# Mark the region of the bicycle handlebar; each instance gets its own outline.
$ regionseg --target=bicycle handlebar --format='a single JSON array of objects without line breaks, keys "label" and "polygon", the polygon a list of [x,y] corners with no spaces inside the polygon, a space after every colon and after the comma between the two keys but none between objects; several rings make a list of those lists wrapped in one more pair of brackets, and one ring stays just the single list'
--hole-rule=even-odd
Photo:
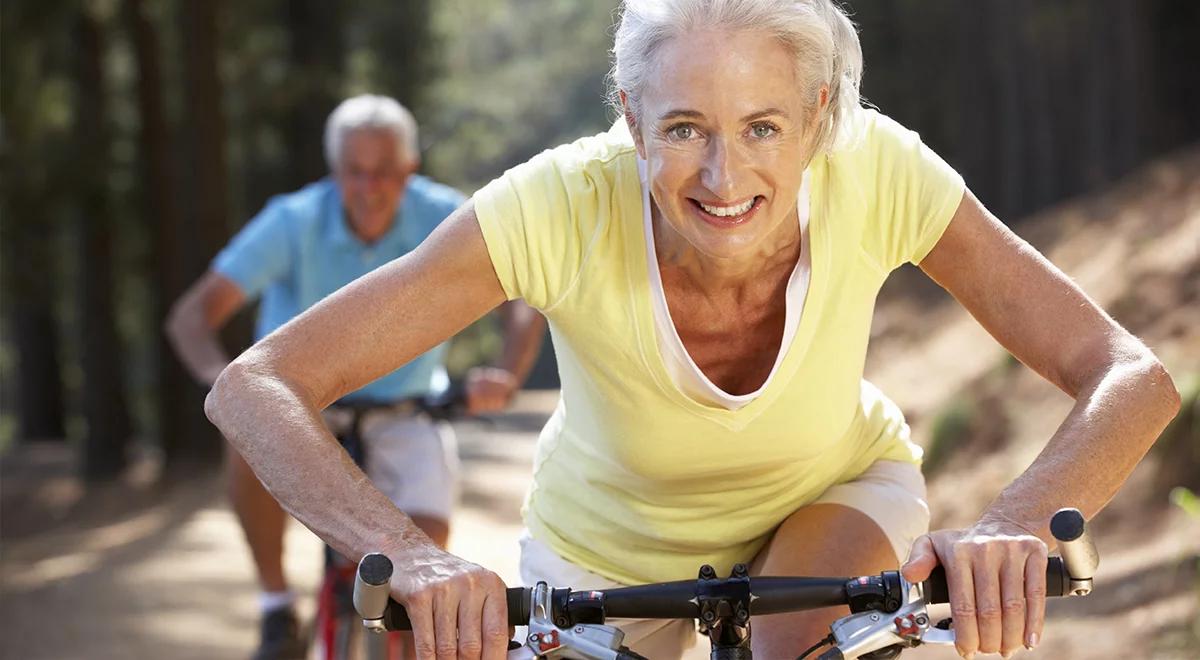
[{"label": "bicycle handlebar", "polygon": [[[881,575],[858,578],[796,577],[745,577],[751,599],[749,615],[760,615],[844,605],[850,602],[852,586],[878,579],[878,585],[889,585],[889,571]],[[700,612],[697,580],[681,581],[580,592],[587,595],[590,610],[580,616],[594,616],[598,602],[600,622],[606,617],[676,619],[699,618]],[[1098,556],[1090,538],[1085,532],[1083,517],[1077,509],[1064,509],[1055,514],[1050,526],[1062,556],[1049,558],[1046,570],[1047,596],[1086,595],[1091,589],[1091,579],[1098,564]],[[368,626],[394,630],[412,629],[404,606],[388,597],[392,563],[382,554],[370,554],[361,560],[354,596],[355,604]],[[532,588],[513,587],[506,590],[509,625],[525,625],[531,616]],[[923,600],[928,604],[950,602],[944,569],[939,565],[922,585]],[[569,611],[572,600],[569,589],[557,589],[554,616],[559,627],[576,624],[575,616]]]},{"label": "bicycle handlebar", "polygon": [[[760,576],[748,578],[753,599],[750,610],[752,616],[781,613],[848,604],[847,584],[860,578],[780,577]],[[700,608],[696,601],[696,580],[690,580],[592,591],[602,595],[604,618],[678,619],[699,618]],[[361,606],[360,586],[355,587],[355,607],[368,619],[379,619],[387,630],[410,630],[412,625],[402,604],[389,598],[382,607]],[[506,590],[509,625],[525,625],[530,617],[531,587],[511,587]],[[1060,557],[1051,557],[1047,567],[1047,597],[1057,597],[1070,594],[1070,578]],[[922,587],[926,603],[934,604],[950,602],[943,568],[937,567]],[[364,557],[364,566],[374,558],[387,558],[377,554]],[[380,586],[386,595],[387,585],[386,579]],[[372,612],[379,612],[379,616],[365,616]]]}]

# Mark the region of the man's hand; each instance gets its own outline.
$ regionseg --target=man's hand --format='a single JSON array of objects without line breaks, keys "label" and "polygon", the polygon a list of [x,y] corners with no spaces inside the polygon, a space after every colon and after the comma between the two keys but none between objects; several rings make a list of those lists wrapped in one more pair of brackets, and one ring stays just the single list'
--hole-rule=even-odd
[{"label": "man's hand", "polygon": [[1047,545],[1040,539],[1011,523],[981,521],[969,529],[941,530],[920,536],[914,544],[909,559],[901,569],[903,577],[912,584],[925,580],[936,565],[942,565],[945,569],[958,652],[969,659],[977,652],[1001,653],[1007,658],[1022,646],[1032,649],[1038,642],[1043,627],[1046,589]]},{"label": "man's hand", "polygon": [[476,367],[468,371],[465,388],[466,393],[468,414],[477,415],[501,411],[510,403],[519,387],[519,381],[515,375],[504,369],[492,367]]}]

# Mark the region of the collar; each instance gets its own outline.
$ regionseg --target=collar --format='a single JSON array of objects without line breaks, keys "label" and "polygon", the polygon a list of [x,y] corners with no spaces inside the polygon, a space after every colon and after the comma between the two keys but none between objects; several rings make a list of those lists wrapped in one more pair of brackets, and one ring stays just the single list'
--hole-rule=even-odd
[{"label": "collar", "polygon": [[351,229],[341,198],[340,190],[335,180],[328,176],[329,192],[325,201],[326,207],[325,217],[332,219],[327,228],[326,237],[330,245],[365,250],[370,249],[399,240],[403,235],[403,219],[412,215],[410,206],[413,202],[413,183],[417,175],[413,174],[406,183],[402,200],[394,215],[389,229],[375,243],[369,244],[360,239]]}]

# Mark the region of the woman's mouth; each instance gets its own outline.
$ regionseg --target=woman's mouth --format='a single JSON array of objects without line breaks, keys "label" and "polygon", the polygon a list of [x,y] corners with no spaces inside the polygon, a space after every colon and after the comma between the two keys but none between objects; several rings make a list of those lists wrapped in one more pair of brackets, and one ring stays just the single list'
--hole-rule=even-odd
[{"label": "woman's mouth", "polygon": [[731,204],[709,204],[690,198],[688,200],[702,219],[711,224],[721,227],[728,227],[743,224],[752,218],[765,201],[763,196],[755,196],[739,203]]}]

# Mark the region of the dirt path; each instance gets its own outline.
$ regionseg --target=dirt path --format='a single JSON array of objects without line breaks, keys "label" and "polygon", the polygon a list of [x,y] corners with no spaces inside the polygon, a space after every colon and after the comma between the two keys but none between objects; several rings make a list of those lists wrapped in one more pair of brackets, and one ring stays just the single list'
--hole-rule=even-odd
[{"label": "dirt path", "polygon": [[[70,478],[70,454],[64,449],[44,448],[28,456],[6,456],[4,538],[0,550],[0,657],[15,660],[124,659],[137,658],[214,659],[247,657],[256,642],[257,608],[252,569],[235,518],[224,502],[219,474],[203,475],[165,493],[147,492],[136,484],[114,485],[85,502]],[[456,517],[451,550],[496,571],[510,583],[517,584],[516,540],[520,531],[519,508],[527,480],[536,433],[554,405],[554,394],[525,396],[515,411],[491,425],[469,422],[457,426],[464,478],[462,506]],[[308,616],[321,567],[320,542],[302,526],[294,523],[288,532],[286,562],[295,587],[304,597],[300,612]],[[22,518],[36,499],[43,510],[66,512],[62,523]],[[27,478],[23,480],[14,462],[24,463]],[[24,486],[37,492],[18,494]]]},{"label": "dirt path", "polygon": [[[10,461],[6,467],[6,537],[0,549],[0,657],[25,660],[161,658],[230,659],[246,658],[255,641],[256,607],[251,568],[235,520],[224,503],[217,475],[202,476],[163,495],[125,488],[80,502],[68,479],[48,479],[39,471],[63,470],[51,452],[28,460],[27,470],[42,486],[43,506],[52,512],[71,503],[91,514],[66,520],[40,532],[12,535],[22,525],[37,525],[14,510],[13,495],[22,484]],[[1029,658],[1148,658],[1179,659],[1200,657],[1197,558],[1200,554],[1200,524],[1165,508],[1147,515],[1101,520],[1101,597],[1053,604],[1045,644]],[[536,432],[553,405],[553,394],[523,397],[519,409],[488,428],[472,423],[457,427],[464,472],[464,492],[451,545],[454,552],[491,568],[516,584],[518,511],[527,480]],[[300,609],[307,615],[320,566],[319,542],[296,524],[289,531],[287,562],[297,590],[306,596]],[[958,657],[947,649],[921,649],[904,657],[948,660]],[[945,479],[932,485],[935,502],[965,486]],[[1139,647],[1134,634],[1142,629],[1158,632],[1151,647]]]}]

